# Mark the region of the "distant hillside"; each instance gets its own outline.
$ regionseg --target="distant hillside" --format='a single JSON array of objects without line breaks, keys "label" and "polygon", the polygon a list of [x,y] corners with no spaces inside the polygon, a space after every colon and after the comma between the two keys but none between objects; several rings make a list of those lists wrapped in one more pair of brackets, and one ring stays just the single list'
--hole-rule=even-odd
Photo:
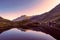
[{"label": "distant hillside", "polygon": [[0,18],[0,22],[12,22],[9,20],[5,19],[1,17]]},{"label": "distant hillside", "polygon": [[14,22],[17,21],[22,21],[30,18],[30,16],[22,15],[22,16],[17,18],[13,20]]},{"label": "distant hillside", "polygon": [[13,22],[9,20],[5,19],[1,17],[0,18],[0,33],[11,28],[13,28]]}]

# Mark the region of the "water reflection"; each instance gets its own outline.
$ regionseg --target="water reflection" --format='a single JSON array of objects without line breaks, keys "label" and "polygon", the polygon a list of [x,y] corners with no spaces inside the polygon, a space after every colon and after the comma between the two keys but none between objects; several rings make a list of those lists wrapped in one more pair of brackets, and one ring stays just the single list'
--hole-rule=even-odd
[{"label": "water reflection", "polygon": [[0,40],[56,40],[54,38],[47,34],[41,32],[31,31],[33,30],[28,30],[25,32],[15,28],[4,32],[1,34],[0,35]]}]

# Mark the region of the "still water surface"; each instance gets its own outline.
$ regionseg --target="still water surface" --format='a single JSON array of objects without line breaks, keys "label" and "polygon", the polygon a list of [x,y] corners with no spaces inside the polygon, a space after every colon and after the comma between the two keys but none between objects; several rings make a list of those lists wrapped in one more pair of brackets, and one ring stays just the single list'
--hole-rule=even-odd
[{"label": "still water surface", "polygon": [[54,38],[49,35],[42,32],[39,32],[30,30],[26,30],[26,32],[20,30],[15,28],[11,29],[2,33],[1,35],[0,33],[0,40],[56,40]]}]

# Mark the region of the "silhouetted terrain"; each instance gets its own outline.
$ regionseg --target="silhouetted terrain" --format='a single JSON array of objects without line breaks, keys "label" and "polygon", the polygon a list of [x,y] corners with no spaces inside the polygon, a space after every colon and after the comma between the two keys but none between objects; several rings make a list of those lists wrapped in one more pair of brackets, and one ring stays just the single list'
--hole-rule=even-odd
[{"label": "silhouetted terrain", "polygon": [[[1,16],[0,18],[0,33],[6,30],[8,30],[12,28],[18,28],[19,29],[20,28],[25,29],[29,29],[39,31],[45,32],[45,33],[49,34],[58,40],[60,40],[60,4],[55,7],[55,8],[48,12],[41,15],[33,16],[31,18],[27,19],[23,18],[25,17],[22,18],[20,17],[14,20],[15,21],[10,21],[2,18]],[[24,20],[21,19],[26,19]],[[17,20],[17,21],[16,22],[16,20]],[[21,22],[21,20],[22,20],[22,21]]]}]

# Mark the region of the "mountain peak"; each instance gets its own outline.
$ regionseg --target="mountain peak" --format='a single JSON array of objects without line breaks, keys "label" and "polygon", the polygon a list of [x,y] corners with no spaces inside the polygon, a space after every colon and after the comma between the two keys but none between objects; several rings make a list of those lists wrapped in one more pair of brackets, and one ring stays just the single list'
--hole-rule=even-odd
[{"label": "mountain peak", "polygon": [[25,20],[30,18],[30,16],[23,15],[13,20],[14,21],[20,21]]},{"label": "mountain peak", "polygon": [[26,15],[22,15],[21,17],[26,17]]}]

